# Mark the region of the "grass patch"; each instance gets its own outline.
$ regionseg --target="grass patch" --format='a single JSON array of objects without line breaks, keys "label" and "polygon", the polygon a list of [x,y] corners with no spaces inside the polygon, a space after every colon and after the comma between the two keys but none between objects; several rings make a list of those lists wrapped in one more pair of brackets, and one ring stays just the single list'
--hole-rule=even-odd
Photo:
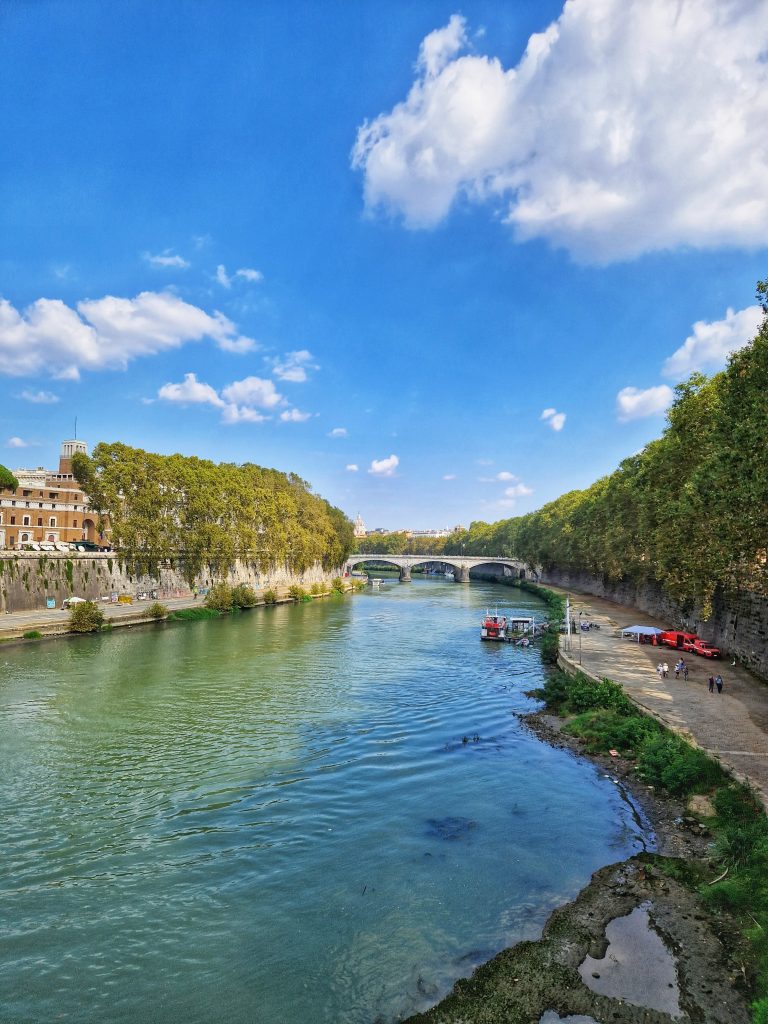
[{"label": "grass patch", "polygon": [[200,606],[199,607],[180,609],[171,612],[168,617],[170,620],[187,621],[207,620],[219,617],[221,613],[216,609]]},{"label": "grass patch", "polygon": [[23,633],[23,639],[34,640],[42,638],[42,633],[37,630],[31,630]]}]

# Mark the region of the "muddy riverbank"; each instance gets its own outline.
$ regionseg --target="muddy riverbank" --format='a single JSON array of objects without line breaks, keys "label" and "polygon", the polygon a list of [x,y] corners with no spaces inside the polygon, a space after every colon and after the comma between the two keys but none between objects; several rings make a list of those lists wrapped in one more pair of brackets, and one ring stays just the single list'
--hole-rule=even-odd
[{"label": "muddy riverbank", "polygon": [[[694,890],[682,881],[698,868],[714,876],[710,862],[712,838],[706,824],[708,808],[706,800],[694,797],[689,804],[647,787],[637,776],[631,759],[585,754],[578,740],[561,732],[562,720],[543,711],[523,716],[525,724],[545,742],[571,750],[577,756],[586,756],[618,786],[647,827],[649,851],[597,871],[575,900],[552,913],[538,941],[517,943],[479,968],[471,978],[458,981],[449,995],[429,1011],[408,1018],[408,1024],[639,1024],[744,1024],[749,1021],[743,970],[730,938],[730,920],[710,914]],[[567,849],[553,851],[552,856],[567,857]]]}]

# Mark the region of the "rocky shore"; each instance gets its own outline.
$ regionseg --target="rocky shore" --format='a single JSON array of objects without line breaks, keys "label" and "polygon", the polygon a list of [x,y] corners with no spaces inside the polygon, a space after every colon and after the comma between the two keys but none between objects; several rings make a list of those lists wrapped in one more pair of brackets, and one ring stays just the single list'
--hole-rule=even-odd
[{"label": "rocky shore", "polygon": [[408,1018],[407,1024],[746,1024],[750,1020],[745,995],[745,979],[728,917],[711,915],[689,882],[696,873],[712,874],[710,836],[705,819],[713,811],[704,797],[693,797],[688,804],[645,785],[637,778],[632,760],[585,754],[579,740],[561,732],[562,719],[542,711],[523,716],[523,722],[543,740],[589,758],[617,785],[653,833],[653,850],[599,870],[573,902],[553,912],[538,941],[518,943],[479,968],[471,978],[459,980],[447,997],[430,1010]]}]

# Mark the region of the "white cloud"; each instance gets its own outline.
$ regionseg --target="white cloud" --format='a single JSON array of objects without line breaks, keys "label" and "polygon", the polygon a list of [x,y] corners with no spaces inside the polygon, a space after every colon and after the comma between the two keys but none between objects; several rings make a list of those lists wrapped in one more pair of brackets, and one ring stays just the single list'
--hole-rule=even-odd
[{"label": "white cloud", "polygon": [[271,409],[284,403],[283,397],[277,392],[273,381],[255,376],[250,376],[226,386],[222,391],[222,395],[228,402]]},{"label": "white cloud", "polygon": [[365,205],[402,214],[408,227],[430,227],[444,218],[458,198],[475,203],[489,202],[502,210],[519,240],[542,237],[584,259],[603,262],[672,247],[762,246],[768,234],[768,135],[754,127],[768,122],[768,28],[764,0],[571,0],[544,32],[532,35],[520,63],[506,70],[497,58],[461,53],[467,43],[465,20],[454,15],[447,26],[430,33],[421,45],[416,79],[404,101],[360,127],[352,155],[352,165],[363,170]]},{"label": "white cloud", "polygon": [[173,254],[171,250],[167,249],[162,254],[152,254],[146,251],[142,254],[145,261],[151,265],[158,268],[186,269],[190,266],[189,262],[179,255]]},{"label": "white cloud", "polygon": [[222,264],[218,264],[216,272],[216,279],[224,288],[229,289],[231,288],[231,278],[227,275],[225,266]]},{"label": "white cloud", "polygon": [[456,479],[456,474],[446,474],[441,478],[445,481],[451,481]]},{"label": "white cloud", "polygon": [[294,383],[300,383],[307,381],[307,369],[316,370],[320,368],[311,362],[313,357],[308,350],[299,350],[286,353],[282,359],[273,359],[269,360],[273,373],[278,379]]},{"label": "white cloud", "polygon": [[84,300],[73,309],[60,300],[40,298],[20,313],[6,300],[0,298],[0,372],[12,376],[29,376],[46,373],[61,379],[78,379],[81,370],[124,369],[132,359],[157,353],[209,337],[222,349],[243,352],[255,346],[253,340],[239,336],[234,324],[220,312],[210,314],[168,292],[144,292],[132,299],[107,296],[98,300]]},{"label": "white cloud", "polygon": [[240,406],[230,403],[225,406],[222,415],[222,422],[232,424],[241,422],[260,423],[270,418],[256,409],[246,406]]},{"label": "white cloud", "polygon": [[259,283],[263,281],[263,273],[258,270],[250,268],[241,268],[236,271],[236,276],[240,277],[252,283]]},{"label": "white cloud", "polygon": [[167,401],[185,404],[196,404],[200,403],[209,404],[218,407],[224,407],[225,403],[212,386],[197,380],[195,373],[186,373],[182,383],[167,383],[158,390],[158,398]]},{"label": "white cloud", "polygon": [[505,481],[511,482],[518,479],[516,475],[510,472],[506,471],[500,471],[496,476],[496,480],[504,482]]},{"label": "white cloud", "polygon": [[665,361],[662,372],[665,376],[679,380],[698,370],[719,370],[724,366],[730,354],[744,347],[753,340],[762,322],[764,314],[760,306],[754,305],[736,312],[728,307],[724,319],[711,322],[697,321],[693,326],[693,332],[677,350]]},{"label": "white cloud", "polygon": [[633,420],[663,413],[672,403],[674,396],[673,389],[665,384],[645,389],[639,389],[635,387],[626,387],[617,393],[616,406],[617,415],[620,422],[627,422]]},{"label": "white cloud", "polygon": [[31,446],[31,442],[28,442],[17,436],[12,436],[7,441],[5,446],[8,448],[17,449],[27,448],[27,447]]},{"label": "white cloud", "polygon": [[386,458],[372,461],[368,470],[370,474],[382,476],[393,476],[399,463],[399,457],[393,454]]},{"label": "white cloud", "polygon": [[54,404],[60,401],[60,397],[51,392],[43,390],[33,391],[29,389],[24,389],[17,397],[34,404]]},{"label": "white cloud", "polygon": [[327,436],[334,438],[342,438],[347,436],[347,429],[342,427],[335,427],[329,432]]},{"label": "white cloud", "polygon": [[514,498],[532,495],[534,490],[521,482],[505,489],[504,494],[509,498]]},{"label": "white cloud", "polygon": [[346,465],[346,470],[350,472],[357,472],[359,471],[359,467],[357,464],[351,463]]},{"label": "white cloud", "polygon": [[562,430],[566,420],[566,414],[562,412],[558,412],[553,408],[545,408],[541,414],[540,419],[546,422],[554,431],[558,432]]},{"label": "white cloud", "polygon": [[311,414],[306,412],[303,412],[293,407],[292,409],[281,412],[280,416],[280,420],[284,422],[304,422],[310,418]]}]

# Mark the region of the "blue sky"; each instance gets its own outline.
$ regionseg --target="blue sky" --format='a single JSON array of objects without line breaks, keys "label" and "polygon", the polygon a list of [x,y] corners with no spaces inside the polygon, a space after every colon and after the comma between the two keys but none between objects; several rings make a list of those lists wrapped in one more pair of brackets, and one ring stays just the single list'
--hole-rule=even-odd
[{"label": "blue sky", "polygon": [[0,13],[0,187],[0,462],[12,466],[55,465],[59,441],[71,435],[76,414],[79,437],[294,470],[353,517],[359,510],[369,526],[430,528],[521,513],[600,476],[661,432],[672,387],[693,369],[714,372],[756,329],[755,281],[768,273],[768,137],[757,127],[768,122],[768,10],[760,0],[576,0],[563,11],[562,3],[170,3],[6,3]]}]

